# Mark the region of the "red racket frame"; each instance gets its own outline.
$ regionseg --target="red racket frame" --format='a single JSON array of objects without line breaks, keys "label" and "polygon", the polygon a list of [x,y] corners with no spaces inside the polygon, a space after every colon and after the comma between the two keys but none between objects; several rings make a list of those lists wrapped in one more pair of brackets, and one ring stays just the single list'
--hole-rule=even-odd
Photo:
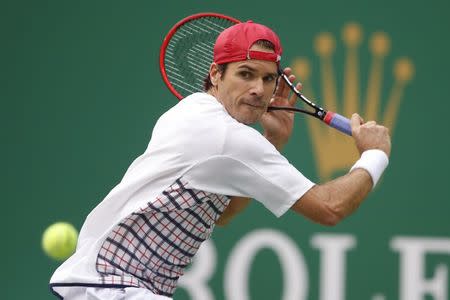
[{"label": "red racket frame", "polygon": [[175,24],[171,29],[164,39],[160,51],[159,61],[160,69],[163,80],[168,87],[171,92],[180,100],[184,97],[181,94],[177,92],[170,82],[166,73],[165,68],[165,64],[164,60],[165,54],[166,49],[172,37],[178,29],[178,28],[182,26],[186,23],[192,20],[205,17],[216,17],[226,19],[237,24],[242,22],[237,19],[221,14],[215,13],[199,13],[197,14],[191,15],[183,19]]}]

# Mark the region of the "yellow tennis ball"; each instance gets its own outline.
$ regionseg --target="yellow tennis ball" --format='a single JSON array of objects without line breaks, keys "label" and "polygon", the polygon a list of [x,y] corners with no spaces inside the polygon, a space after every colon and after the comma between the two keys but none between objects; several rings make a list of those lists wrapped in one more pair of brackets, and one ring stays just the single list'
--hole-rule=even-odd
[{"label": "yellow tennis ball", "polygon": [[74,253],[76,248],[78,233],[74,226],[68,223],[64,222],[59,222],[53,224],[46,229],[43,234],[42,239],[42,247],[45,253],[52,258],[56,260],[64,260]]}]

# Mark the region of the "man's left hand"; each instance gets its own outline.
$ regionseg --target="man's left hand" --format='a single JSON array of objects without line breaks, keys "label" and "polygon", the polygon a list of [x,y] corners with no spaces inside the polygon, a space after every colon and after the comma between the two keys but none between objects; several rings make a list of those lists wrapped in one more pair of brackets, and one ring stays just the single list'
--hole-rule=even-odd
[{"label": "man's left hand", "polygon": [[[292,133],[294,122],[294,113],[292,112],[279,110],[279,111],[265,112],[260,121],[264,131],[264,136],[280,151],[288,141]],[[294,106],[297,98],[296,94],[291,92],[290,88],[282,78],[280,78],[274,94],[270,102],[270,106]],[[295,75],[292,74],[291,68],[287,67],[283,70],[291,82],[295,82]],[[299,82],[296,86],[297,90],[301,90],[302,86]]]}]

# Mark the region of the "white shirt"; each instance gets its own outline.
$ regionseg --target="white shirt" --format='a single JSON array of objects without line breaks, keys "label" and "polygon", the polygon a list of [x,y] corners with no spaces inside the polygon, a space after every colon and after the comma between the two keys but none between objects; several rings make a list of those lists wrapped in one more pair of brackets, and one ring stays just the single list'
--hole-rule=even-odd
[{"label": "white shirt", "polygon": [[205,93],[196,93],[184,99],[160,117],[154,128],[147,150],[131,164],[122,180],[88,216],[80,232],[76,253],[63,263],[55,272],[51,280],[51,288],[61,296],[68,294],[71,286],[140,287],[149,289],[156,294],[171,297],[176,288],[177,278],[183,274],[183,269],[188,265],[203,241],[209,237],[214,227],[214,223],[229,203],[229,196],[244,196],[254,198],[278,217],[285,213],[298,199],[314,185],[284,158],[270,142],[254,129],[235,120],[214,97]]}]

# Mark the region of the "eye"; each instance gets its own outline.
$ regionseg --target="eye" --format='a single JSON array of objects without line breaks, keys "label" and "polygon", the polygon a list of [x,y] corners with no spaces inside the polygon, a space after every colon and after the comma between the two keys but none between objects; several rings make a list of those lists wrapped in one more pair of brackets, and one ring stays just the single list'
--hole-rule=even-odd
[{"label": "eye", "polygon": [[238,73],[241,78],[246,79],[250,79],[252,77],[252,73],[248,71],[244,70],[243,70]]},{"label": "eye", "polygon": [[272,75],[268,75],[267,77],[266,75],[263,79],[265,83],[266,82],[269,83],[274,81],[276,80],[276,76]]}]

